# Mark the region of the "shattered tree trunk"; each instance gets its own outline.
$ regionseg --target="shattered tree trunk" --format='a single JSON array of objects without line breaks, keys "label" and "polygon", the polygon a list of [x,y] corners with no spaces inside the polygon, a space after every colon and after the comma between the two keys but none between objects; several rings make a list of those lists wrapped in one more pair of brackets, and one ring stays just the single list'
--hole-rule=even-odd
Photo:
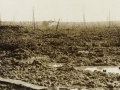
[{"label": "shattered tree trunk", "polygon": [[1,13],[0,15],[0,30],[1,28]]},{"label": "shattered tree trunk", "polygon": [[35,26],[35,21],[34,10],[34,6],[33,9],[33,22],[32,20],[33,28],[34,32],[36,28],[35,29],[36,24]]},{"label": "shattered tree trunk", "polygon": [[60,20],[59,18],[56,28],[56,34],[57,32]]}]

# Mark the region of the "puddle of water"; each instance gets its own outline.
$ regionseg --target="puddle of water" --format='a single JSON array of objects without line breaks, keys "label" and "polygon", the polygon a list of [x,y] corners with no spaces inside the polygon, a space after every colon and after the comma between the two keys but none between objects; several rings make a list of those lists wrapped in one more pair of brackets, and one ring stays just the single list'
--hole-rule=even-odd
[{"label": "puddle of water", "polygon": [[[117,66],[83,66],[79,67],[73,67],[77,70],[88,70],[94,72],[95,71],[99,71],[103,72],[103,71],[107,73],[111,73],[118,74],[116,73],[120,74],[120,68]],[[61,63],[49,63],[48,65],[51,67],[55,68],[60,67],[61,67],[65,64]],[[48,59],[48,57],[33,57],[28,61],[33,62],[34,60],[35,59]]]},{"label": "puddle of water", "polygon": [[48,65],[55,68],[59,67],[62,67],[64,65],[61,63],[51,63]]},{"label": "puddle of water", "polygon": [[119,73],[120,75],[120,69],[117,67],[113,67],[115,68],[103,68],[102,71],[105,70],[106,70],[107,73],[116,73],[114,74]]},{"label": "puddle of water", "polygon": [[81,70],[88,70],[94,72],[95,71],[99,71],[109,73],[111,73],[118,74],[116,73],[120,74],[120,70],[119,67],[115,66],[85,66],[81,67],[77,67],[74,69]]},{"label": "puddle of water", "polygon": [[[99,71],[109,73],[111,73],[118,74],[116,73],[120,74],[120,70],[118,66],[83,66],[79,67],[73,67],[77,70],[88,70],[94,72],[95,71]],[[61,63],[51,63],[48,65],[55,68],[59,67],[62,67],[64,65]]]}]

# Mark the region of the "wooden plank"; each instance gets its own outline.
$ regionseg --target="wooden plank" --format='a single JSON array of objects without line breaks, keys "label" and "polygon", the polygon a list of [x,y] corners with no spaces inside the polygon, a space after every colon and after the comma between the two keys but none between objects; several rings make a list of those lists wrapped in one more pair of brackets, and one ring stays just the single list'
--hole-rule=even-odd
[{"label": "wooden plank", "polygon": [[32,84],[19,80],[7,79],[0,77],[0,81],[3,82],[4,82],[8,83],[22,86],[33,89],[40,90],[47,90],[47,87],[41,86],[36,85]]}]

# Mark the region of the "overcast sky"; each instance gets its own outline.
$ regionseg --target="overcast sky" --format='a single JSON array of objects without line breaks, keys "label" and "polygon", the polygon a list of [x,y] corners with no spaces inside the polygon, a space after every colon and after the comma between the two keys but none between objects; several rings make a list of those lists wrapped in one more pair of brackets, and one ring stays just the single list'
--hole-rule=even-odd
[{"label": "overcast sky", "polygon": [[35,17],[36,21],[51,20],[56,20],[61,19],[61,21],[68,21],[81,22],[83,19],[83,12],[85,12],[85,15],[86,21],[90,22],[91,21],[107,21],[107,17],[109,16],[109,12],[110,10],[110,14],[111,20],[115,20],[120,21],[120,0],[0,0],[0,11],[2,20],[11,21],[11,20],[20,21],[31,21],[32,19],[32,9],[34,5],[35,13]]}]

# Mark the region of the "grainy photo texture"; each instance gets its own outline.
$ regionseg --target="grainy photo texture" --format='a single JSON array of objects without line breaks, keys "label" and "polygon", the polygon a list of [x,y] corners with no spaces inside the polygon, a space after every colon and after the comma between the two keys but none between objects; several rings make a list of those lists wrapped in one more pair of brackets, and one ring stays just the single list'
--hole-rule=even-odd
[{"label": "grainy photo texture", "polygon": [[0,90],[120,90],[120,9],[120,0],[0,0]]}]

